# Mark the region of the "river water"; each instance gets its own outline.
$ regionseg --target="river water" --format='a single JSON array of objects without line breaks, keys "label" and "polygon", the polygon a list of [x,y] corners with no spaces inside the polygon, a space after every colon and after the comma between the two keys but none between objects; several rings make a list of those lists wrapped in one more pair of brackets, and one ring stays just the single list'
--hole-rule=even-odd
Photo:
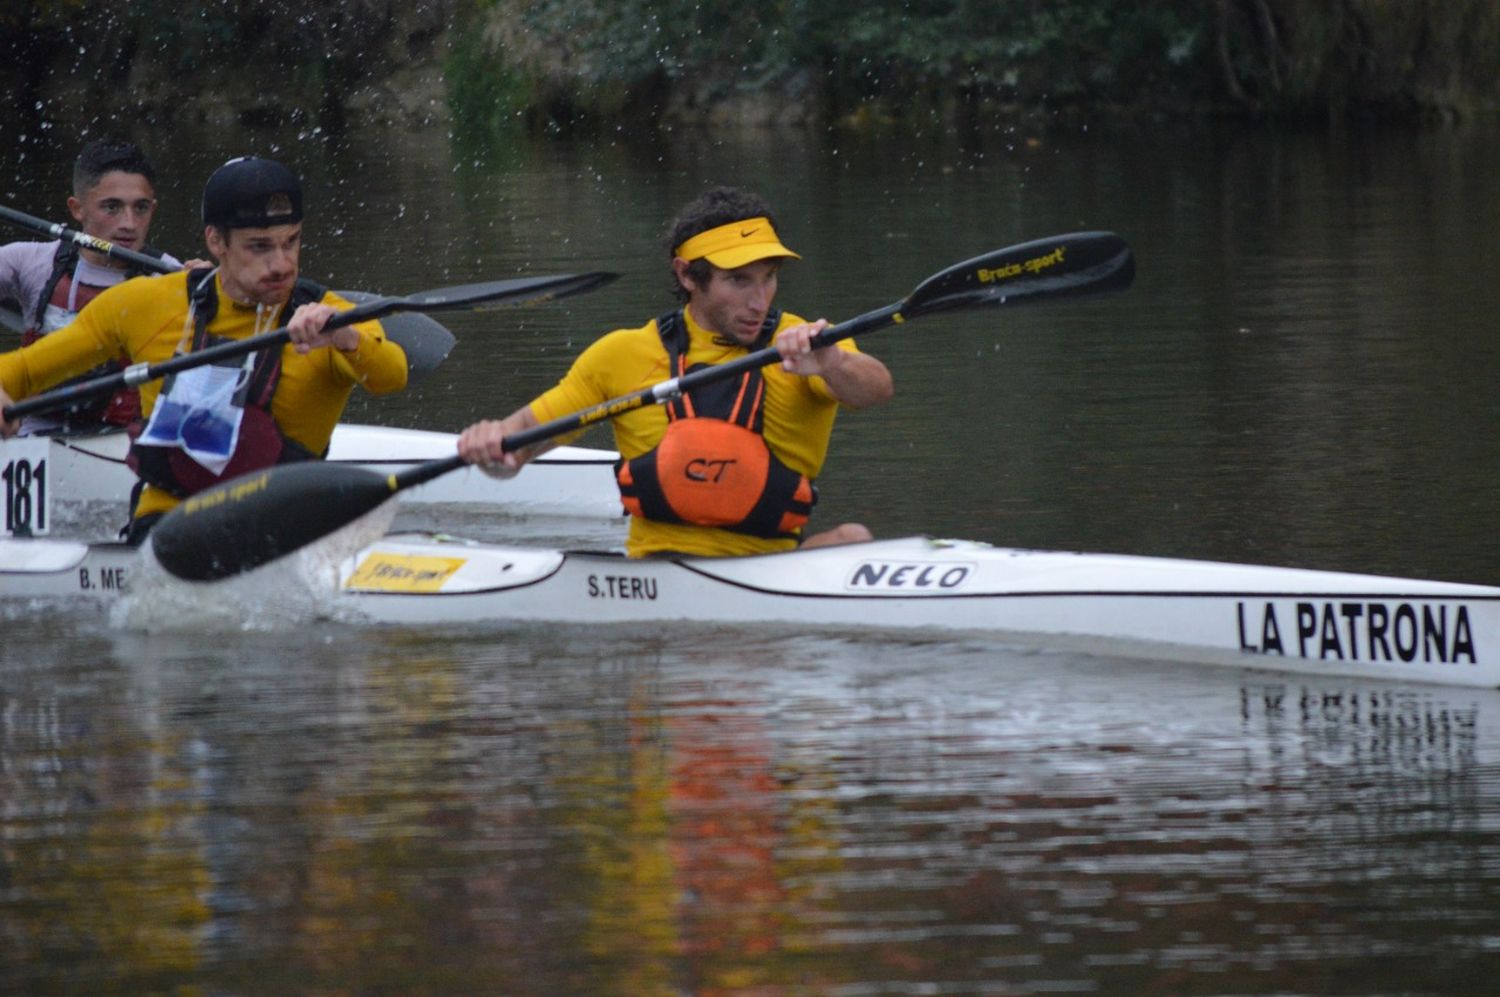
[{"label": "river water", "polygon": [[[120,632],[104,620],[28,603],[0,615],[0,992],[833,993],[1470,993],[1490,989],[1500,958],[1500,703],[1497,693],[1093,657],[969,639],[943,641],[705,627],[358,629],[329,624],[198,636]],[[479,415],[502,415],[550,384],[590,338],[668,306],[658,236],[674,209],[712,181],[758,188],[779,207],[783,237],[806,258],[784,270],[782,304],[836,320],[895,301],[931,272],[983,251],[1075,229],[1114,229],[1135,246],[1137,286],[1119,297],[931,318],[873,334],[864,342],[897,376],[895,402],[839,421],[819,521],[863,520],[884,536],[922,531],[1012,545],[1201,557],[1500,583],[1493,524],[1500,513],[1500,351],[1496,337],[1500,133],[1483,129],[1292,134],[1166,126],[1137,130],[669,135],[654,144],[616,140],[454,142],[439,133],[329,136],[309,131],[144,135],[165,172],[156,241],[182,256],[196,251],[195,192],[219,160],[248,151],[285,157],[308,177],[308,275],[390,293],[528,274],[608,268],[624,276],[607,290],[543,308],[445,319],[460,341],[444,367],[401,397],[355,401],[350,421],[455,430]],[[43,133],[0,149],[0,201],[61,220],[69,148]],[[564,526],[508,527],[551,542]]]}]

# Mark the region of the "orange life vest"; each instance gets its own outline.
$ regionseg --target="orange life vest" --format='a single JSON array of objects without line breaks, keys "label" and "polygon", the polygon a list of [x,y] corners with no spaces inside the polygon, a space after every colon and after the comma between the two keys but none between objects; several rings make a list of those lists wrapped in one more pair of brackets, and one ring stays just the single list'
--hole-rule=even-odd
[{"label": "orange life vest", "polygon": [[[623,507],[629,514],[656,521],[714,527],[768,539],[796,537],[807,522],[818,495],[810,479],[785,465],[768,446],[763,435],[764,378],[757,368],[734,380],[703,385],[671,401],[667,407],[669,426],[655,449],[616,466]],[[710,365],[686,366],[687,330],[680,313],[672,311],[656,320],[675,377]],[[767,319],[759,341],[768,342],[780,319],[775,311]]]}]

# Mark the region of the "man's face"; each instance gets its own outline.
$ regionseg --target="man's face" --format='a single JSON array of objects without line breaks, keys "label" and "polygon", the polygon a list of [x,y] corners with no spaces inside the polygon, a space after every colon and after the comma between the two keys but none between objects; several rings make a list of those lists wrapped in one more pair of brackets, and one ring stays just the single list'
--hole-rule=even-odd
[{"label": "man's face", "polygon": [[243,228],[226,232],[210,225],[205,231],[205,239],[210,251],[220,266],[220,276],[224,289],[233,300],[248,304],[280,305],[288,299],[297,278],[301,243],[302,225],[297,223],[263,228]]},{"label": "man's face", "polygon": [[120,171],[112,171],[105,174],[95,187],[68,199],[69,211],[83,232],[127,249],[139,251],[145,243],[157,204],[152,186],[142,175]]},{"label": "man's face", "polygon": [[689,305],[697,322],[706,329],[746,346],[752,345],[759,335],[778,289],[781,259],[769,259],[754,262],[732,270],[713,268],[707,281],[701,285],[686,276],[686,262],[680,260],[679,279],[689,292]]}]

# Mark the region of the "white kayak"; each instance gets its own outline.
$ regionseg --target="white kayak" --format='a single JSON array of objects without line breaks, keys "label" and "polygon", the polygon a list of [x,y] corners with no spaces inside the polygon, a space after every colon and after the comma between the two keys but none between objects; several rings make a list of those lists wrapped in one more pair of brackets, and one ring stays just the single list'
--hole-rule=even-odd
[{"label": "white kayak", "polygon": [[[0,502],[4,502],[0,535],[24,533],[47,535],[64,507],[106,503],[123,509],[136,479],[124,461],[129,443],[123,431],[89,435],[18,438],[0,441]],[[456,505],[520,516],[556,516],[618,519],[623,515],[613,475],[614,451],[562,446],[547,453],[510,480],[498,480],[473,469],[462,469],[401,493],[400,501],[406,506]],[[328,459],[392,473],[455,452],[455,434],[376,426],[339,424],[332,435]]]},{"label": "white kayak", "polygon": [[[771,625],[934,634],[986,633],[1024,644],[1120,655],[1333,675],[1500,687],[1500,588],[1348,573],[1136,556],[1045,552],[915,537],[754,557],[630,559],[611,553],[570,552],[396,533],[362,549],[320,578],[324,616],[355,623],[435,625],[541,622],[596,624],[683,622],[695,625]],[[44,540],[0,540],[0,598],[48,595],[116,599],[147,556],[116,545],[71,544]],[[196,585],[205,600],[223,602],[213,587],[244,582],[244,578]]]}]

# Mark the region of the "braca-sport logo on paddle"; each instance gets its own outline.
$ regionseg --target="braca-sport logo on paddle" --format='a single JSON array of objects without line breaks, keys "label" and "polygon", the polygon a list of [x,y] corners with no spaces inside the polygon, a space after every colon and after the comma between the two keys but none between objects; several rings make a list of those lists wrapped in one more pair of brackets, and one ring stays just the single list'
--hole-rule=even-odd
[{"label": "braca-sport logo on paddle", "polygon": [[1034,258],[993,268],[978,268],[975,276],[981,284],[993,283],[1027,274],[1035,275],[1064,262],[1066,247],[1059,245],[1051,252]]},{"label": "braca-sport logo on paddle", "polygon": [[974,573],[976,567],[972,562],[866,561],[855,566],[844,585],[847,591],[875,591],[905,594],[949,594],[962,589]]}]

